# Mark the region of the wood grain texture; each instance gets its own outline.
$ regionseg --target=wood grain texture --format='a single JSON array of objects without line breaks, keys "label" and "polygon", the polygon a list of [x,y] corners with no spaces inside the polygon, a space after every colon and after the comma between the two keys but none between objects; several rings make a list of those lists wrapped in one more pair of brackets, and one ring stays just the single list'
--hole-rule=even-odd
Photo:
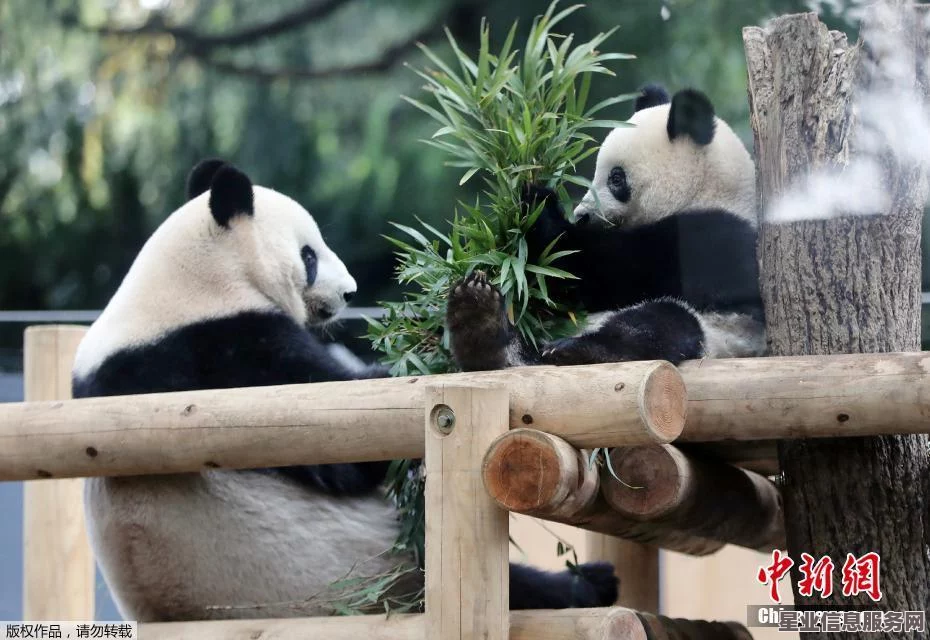
[{"label": "wood grain texture", "polygon": [[[683,620],[638,613],[628,608],[617,607],[597,609],[571,609],[547,611],[515,611],[510,614],[510,640],[752,640],[742,624],[728,622],[721,623]],[[437,640],[427,633],[425,616],[416,614],[392,614],[389,618],[382,615],[346,617],[262,620],[241,620],[146,624],[140,625],[140,636],[146,640],[291,640],[297,638],[336,640]]]},{"label": "wood grain texture", "polygon": [[498,437],[488,448],[483,460],[482,475],[485,488],[498,504],[510,511],[543,517],[559,512],[568,517],[584,509],[593,502],[599,492],[599,474],[595,468],[587,464],[585,455],[560,438],[537,430],[524,428],[512,430]]},{"label": "wood grain texture", "polygon": [[[513,429],[528,426],[557,435],[579,449],[665,442],[681,427],[680,442],[715,442],[765,440],[772,438],[925,433],[930,415],[930,353],[878,353],[806,357],[690,361],[679,366],[687,394],[669,364],[658,366],[665,383],[655,385],[656,363],[629,363],[580,367],[533,367],[497,372],[165,394],[38,403],[0,404],[0,481],[36,478],[190,472],[213,467],[244,468],[418,457],[423,456],[422,411],[427,383],[502,384],[511,390],[510,424]],[[674,411],[665,411],[666,430],[657,432],[642,412],[641,391],[662,396],[667,387],[673,400],[652,400],[649,405],[673,403]],[[687,396],[687,411],[679,406]]]},{"label": "wood grain texture", "polygon": [[424,449],[422,419],[427,385],[502,385],[511,391],[509,423],[513,428],[529,425],[559,435],[579,448],[670,441],[682,432],[687,396],[677,369],[665,362],[636,362],[584,367],[536,367],[494,372],[297,385],[86,399],[69,402],[7,404],[0,406],[0,480],[60,477],[192,472],[208,468],[247,468],[422,457]]},{"label": "wood grain texture", "polygon": [[[492,501],[482,486],[481,470],[484,453],[494,440],[508,430],[509,395],[505,389],[439,385],[426,389],[425,426],[426,510],[425,586],[426,638],[438,640],[507,640],[509,620],[509,559],[508,514]],[[442,414],[455,416],[446,433],[439,418]]]},{"label": "wood grain texture", "polygon": [[[83,504],[83,479],[39,480],[24,483],[24,558],[23,616],[27,620],[94,620],[94,562],[85,527]],[[51,325],[27,328],[24,337],[24,394],[27,401],[65,400],[71,397],[70,371],[78,344],[86,331],[84,327]]]},{"label": "wood grain texture", "polygon": [[[325,638],[331,640],[426,640],[425,616],[414,614],[393,614],[389,617],[378,615],[349,617],[201,622],[143,624],[139,635],[147,640],[292,640],[296,638]],[[618,608],[601,609],[573,609],[546,611],[515,611],[510,614],[510,640],[648,640],[642,624],[634,611]]]},{"label": "wood grain texture", "polygon": [[663,616],[658,616],[646,613],[640,613],[639,616],[650,640],[752,640],[752,636],[742,624],[735,622],[714,622],[674,619]]},{"label": "wood grain texture", "polygon": [[804,357],[781,357],[688,361],[678,367],[688,389],[689,405],[685,428],[676,442],[710,442],[732,440],[757,440],[800,437],[809,438],[864,435],[925,433],[930,423],[930,353],[873,353]]},{"label": "wood grain texture", "polygon": [[763,476],[719,462],[712,462],[681,451],[672,445],[643,445],[636,447],[621,447],[612,449],[610,455],[613,469],[626,484],[608,481],[603,483],[602,492],[608,503],[621,514],[632,519],[664,526],[751,549],[766,551],[784,546],[784,526],[781,497],[775,485]]},{"label": "wood grain texture", "polygon": [[[920,167],[899,164],[889,152],[876,155],[890,201],[882,215],[775,224],[762,221],[759,250],[769,343],[774,356],[918,350],[920,346],[920,223],[927,192],[926,177]],[[925,101],[927,97],[927,39],[921,15],[898,13],[896,20],[874,19],[882,9],[914,10],[911,4],[896,0],[875,3],[863,26],[866,47],[849,46],[841,34],[829,31],[813,14],[779,17],[764,28],[743,30],[749,73],[750,110],[755,139],[759,191],[763,208],[809,171],[825,167],[845,167],[860,151],[853,147],[858,124],[851,100],[862,87],[885,91],[889,60]],[[786,441],[779,446],[789,550],[795,558],[802,551],[843,561],[847,555],[877,551],[880,555],[885,610],[930,610],[930,526],[927,521],[930,472],[927,435],[885,437]],[[874,433],[924,433],[928,430],[897,429],[900,416],[895,388],[884,387],[871,412],[888,426]],[[867,597],[844,598],[839,588],[827,599],[794,596],[798,604],[872,604]],[[924,379],[902,379],[899,384],[925,390]],[[811,638],[843,638],[842,633],[818,633]],[[873,39],[879,25],[886,33],[881,43]],[[899,53],[897,62],[886,54]],[[794,585],[800,576],[795,565]]]},{"label": "wood grain texture", "polygon": [[489,448],[482,467],[484,485],[490,496],[501,508],[541,519],[575,526],[587,530],[632,540],[694,555],[704,555],[719,550],[724,543],[663,525],[634,520],[617,512],[607,503],[599,489],[606,483],[614,483],[615,479],[588,465],[588,457],[553,435],[525,429],[510,431],[498,438]]},{"label": "wood grain texture", "polygon": [[707,458],[749,470],[767,477],[777,476],[780,470],[778,463],[778,446],[776,440],[739,441],[729,440],[704,443],[689,443],[681,441],[675,442],[678,447],[687,452],[692,452]]}]

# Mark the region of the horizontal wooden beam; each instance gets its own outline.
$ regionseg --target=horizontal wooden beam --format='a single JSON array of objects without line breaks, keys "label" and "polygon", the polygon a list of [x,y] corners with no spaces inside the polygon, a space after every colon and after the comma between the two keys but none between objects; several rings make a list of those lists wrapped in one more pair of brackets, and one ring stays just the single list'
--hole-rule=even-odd
[{"label": "horizontal wooden beam", "polygon": [[489,447],[484,459],[482,472],[485,488],[498,505],[507,510],[639,542],[693,555],[706,555],[720,549],[725,543],[663,525],[635,520],[619,513],[607,503],[601,492],[601,484],[617,482],[606,475],[601,479],[597,468],[589,465],[586,456],[558,437],[530,429],[517,429],[502,435]]},{"label": "horizontal wooden beam", "polygon": [[421,426],[425,384],[505,385],[511,393],[511,427],[527,426],[558,435],[577,448],[624,446],[674,440],[686,411],[688,420],[678,441],[690,442],[927,433],[930,429],[930,352],[690,361],[680,366],[688,397],[672,365],[646,362],[568,367],[538,367],[434,377],[404,378],[82,400],[50,403],[0,405],[0,480],[196,471],[212,467],[240,468],[311,464],[423,456],[424,441]]},{"label": "horizontal wooden beam", "polygon": [[682,432],[687,396],[677,369],[668,363],[646,361],[585,367],[545,367],[470,374],[385,379],[86,399],[63,402],[0,404],[0,481],[56,477],[152,474],[200,471],[206,468],[249,468],[422,457],[424,450],[423,417],[426,385],[471,386],[499,386],[510,390],[510,426],[533,426],[559,435],[579,447],[668,442]]},{"label": "horizontal wooden beam", "polygon": [[676,619],[645,613],[638,613],[649,640],[753,640],[752,636],[742,624],[735,622],[710,622],[698,620]]},{"label": "horizontal wooden beam", "polygon": [[601,491],[612,508],[629,518],[752,549],[767,551],[784,547],[784,523],[781,497],[773,482],[758,474],[719,462],[708,461],[681,451],[672,444],[614,448],[610,452],[611,466],[624,483],[606,478]]},{"label": "horizontal wooden beam", "polygon": [[689,400],[686,426],[678,442],[740,441],[793,438],[844,437],[896,434],[930,433],[930,352],[915,352],[728,359],[707,359],[682,363],[679,368],[686,384]]},{"label": "horizontal wooden beam", "polygon": [[[639,613],[625,608],[615,607],[599,609],[573,609],[534,611],[515,611],[510,613],[510,640],[752,640],[741,624],[680,620]],[[425,640],[425,620],[421,614],[393,614],[346,617],[210,621],[198,622],[152,623],[140,625],[139,636],[148,640],[290,640],[294,638],[324,638],[331,640]]]},{"label": "horizontal wooden beam", "polygon": [[768,477],[777,475],[780,471],[778,459],[777,440],[767,440],[745,441],[728,440],[703,443],[676,441],[675,445],[684,451],[694,453],[706,458],[726,463],[743,468]]}]

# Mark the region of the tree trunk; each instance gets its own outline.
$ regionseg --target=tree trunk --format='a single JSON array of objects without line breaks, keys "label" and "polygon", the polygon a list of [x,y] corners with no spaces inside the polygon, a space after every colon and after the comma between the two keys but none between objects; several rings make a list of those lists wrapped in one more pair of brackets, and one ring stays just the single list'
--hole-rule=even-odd
[{"label": "tree trunk", "polygon": [[[791,574],[797,604],[859,604],[890,611],[930,610],[930,511],[928,436],[885,436],[881,437],[784,441],[779,446],[789,555],[796,562]],[[889,142],[882,148],[868,147],[885,189],[883,214],[776,223],[764,217],[760,230],[759,253],[771,356],[920,350],[921,216],[928,189],[922,169],[904,161]],[[843,34],[828,31],[815,14],[788,15],[774,20],[765,28],[745,28],[744,40],[748,63],[750,109],[754,133],[760,210],[768,212],[774,201],[811,171],[849,167],[850,160],[867,154],[857,147],[858,113],[851,98],[901,82],[900,66],[889,72],[880,42],[893,42],[897,58],[903,49],[908,85],[925,98],[926,37],[918,38],[916,18],[890,20],[888,14],[874,12],[867,16],[863,33],[866,45],[849,46]],[[872,551],[880,553],[882,600],[875,606],[867,595],[843,597],[842,568],[848,552],[858,557]],[[800,553],[831,557],[835,564],[833,595],[804,597],[798,593]],[[872,29],[894,30],[894,37],[871,40]],[[848,633],[823,633],[809,637],[847,639]],[[854,424],[857,416],[840,411],[836,419]]]}]

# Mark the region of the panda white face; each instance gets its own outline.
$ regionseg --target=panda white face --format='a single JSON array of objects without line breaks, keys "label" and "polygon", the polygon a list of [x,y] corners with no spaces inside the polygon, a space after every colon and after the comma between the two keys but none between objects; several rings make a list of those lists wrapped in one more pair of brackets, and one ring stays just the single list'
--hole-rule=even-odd
[{"label": "panda white face", "polygon": [[326,244],[316,223],[308,211],[289,197],[267,188],[254,185],[254,213],[250,216],[237,216],[230,220],[230,232],[237,237],[239,248],[248,257],[245,262],[250,277],[262,292],[299,322],[314,325],[324,323],[335,317],[356,294],[357,284],[341,260]]},{"label": "panda white face", "polygon": [[602,221],[609,224],[631,226],[646,224],[693,209],[718,208],[728,210],[755,223],[755,172],[751,158],[742,143],[725,122],[715,117],[711,103],[702,93],[687,89],[676,94],[670,103],[640,108],[628,122],[633,126],[613,129],[608,135],[598,153],[593,185],[574,211],[576,220]]},{"label": "panda white face", "polygon": [[246,312],[280,312],[302,325],[324,323],[335,317],[354,296],[357,286],[344,264],[326,244],[311,214],[291,198],[267,188],[253,185],[246,175],[220,161],[204,161],[193,170],[188,185],[189,201],[167,218],[146,242],[114,296],[80,345],[74,372],[84,376],[109,355],[123,348],[146,345],[181,327]]}]

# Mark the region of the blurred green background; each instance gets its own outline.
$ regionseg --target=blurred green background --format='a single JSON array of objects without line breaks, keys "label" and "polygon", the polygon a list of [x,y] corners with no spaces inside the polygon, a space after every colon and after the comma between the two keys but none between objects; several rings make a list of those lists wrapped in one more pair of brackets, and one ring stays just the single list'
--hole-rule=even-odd
[{"label": "blurred green background", "polygon": [[[398,296],[391,282],[393,261],[390,246],[379,234],[389,233],[388,220],[411,221],[415,215],[437,224],[450,219],[457,199],[470,197],[456,182],[461,172],[445,168],[440,154],[417,141],[433,132],[434,125],[399,96],[421,94],[419,78],[404,65],[426,63],[413,43],[419,39],[445,53],[442,25],[447,25],[465,48],[475,49],[481,16],[486,16],[499,40],[515,19],[525,28],[549,3],[478,0],[275,0],[255,1],[131,0],[6,0],[0,12],[0,309],[100,309],[112,295],[139,248],[158,223],[182,202],[185,174],[203,156],[222,156],[246,170],[254,180],[297,198],[314,214],[331,246],[342,256],[360,283],[359,306]],[[806,2],[791,0],[598,0],[571,17],[565,28],[585,38],[619,24],[620,30],[608,41],[610,50],[636,54],[637,60],[612,64],[616,78],[596,78],[593,99],[633,90],[646,81],[659,81],[674,89],[690,85],[704,89],[750,147],[741,28],[782,13],[807,10]],[[629,103],[602,114],[604,118],[627,119]]]}]

